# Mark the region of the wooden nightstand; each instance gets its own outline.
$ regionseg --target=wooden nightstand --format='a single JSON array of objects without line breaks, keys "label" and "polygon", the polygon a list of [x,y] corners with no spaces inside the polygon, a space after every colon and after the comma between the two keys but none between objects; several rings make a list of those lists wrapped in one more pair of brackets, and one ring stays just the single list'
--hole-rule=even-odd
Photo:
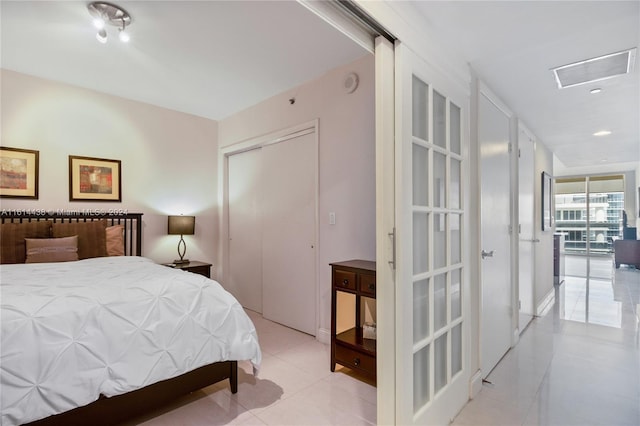
[{"label": "wooden nightstand", "polygon": [[202,275],[210,279],[210,273],[212,264],[198,261],[191,261],[188,263],[179,264],[167,263],[162,265],[171,267],[175,269],[180,269],[185,271]]}]

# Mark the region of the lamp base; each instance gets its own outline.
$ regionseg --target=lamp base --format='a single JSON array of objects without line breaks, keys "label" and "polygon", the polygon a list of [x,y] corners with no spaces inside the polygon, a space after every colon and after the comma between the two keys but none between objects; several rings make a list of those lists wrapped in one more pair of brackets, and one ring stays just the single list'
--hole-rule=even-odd
[{"label": "lamp base", "polygon": [[190,260],[188,259],[177,259],[173,261],[173,263],[178,264],[186,264],[190,263]]}]

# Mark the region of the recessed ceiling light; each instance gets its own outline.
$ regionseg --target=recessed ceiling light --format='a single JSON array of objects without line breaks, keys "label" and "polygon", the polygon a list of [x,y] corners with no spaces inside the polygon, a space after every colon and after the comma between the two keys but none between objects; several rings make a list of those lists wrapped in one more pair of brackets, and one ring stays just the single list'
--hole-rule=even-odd
[{"label": "recessed ceiling light", "polygon": [[595,88],[590,91],[591,94],[596,94],[602,92],[602,89],[600,88]]},{"label": "recessed ceiling light", "polygon": [[608,130],[604,130],[600,131],[593,133],[593,136],[606,136],[611,134],[612,132]]}]

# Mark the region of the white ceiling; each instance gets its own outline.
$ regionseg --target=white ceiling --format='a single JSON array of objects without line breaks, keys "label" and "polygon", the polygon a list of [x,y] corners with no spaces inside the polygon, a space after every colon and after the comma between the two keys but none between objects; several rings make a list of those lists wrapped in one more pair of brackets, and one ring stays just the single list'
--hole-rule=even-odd
[{"label": "white ceiling", "polygon": [[[294,1],[118,1],[133,17],[130,44],[121,44],[112,30],[107,45],[97,43],[85,2],[67,1],[29,2],[0,2],[1,36],[1,67],[218,120],[367,54],[364,50]],[[634,74],[558,91],[549,68],[633,47],[640,47],[640,1],[497,1],[417,1],[412,4],[441,38],[441,42],[456,50],[494,91],[558,157],[567,167],[640,162],[640,63],[637,57]],[[591,134],[602,129],[612,130],[611,136],[596,138]],[[593,96],[588,91],[597,86],[605,90]]]},{"label": "white ceiling", "polygon": [[[569,167],[636,162],[640,161],[640,57],[636,58],[635,70],[632,74],[560,90],[555,83],[551,68],[635,47],[640,47],[640,1],[423,1],[414,4],[434,29],[453,45],[487,85],[526,123],[527,127]],[[593,132],[609,129],[613,134],[603,137],[594,137]],[[604,88],[603,92],[593,95],[588,92],[595,87]]]},{"label": "white ceiling", "polygon": [[318,77],[329,70],[354,60],[368,53],[295,1],[121,1],[116,3],[132,16],[130,44],[123,44],[118,40],[116,27],[107,28],[109,39],[106,44],[98,43],[86,1],[1,2],[1,64],[3,68],[75,85],[212,119],[219,120],[297,85]]}]

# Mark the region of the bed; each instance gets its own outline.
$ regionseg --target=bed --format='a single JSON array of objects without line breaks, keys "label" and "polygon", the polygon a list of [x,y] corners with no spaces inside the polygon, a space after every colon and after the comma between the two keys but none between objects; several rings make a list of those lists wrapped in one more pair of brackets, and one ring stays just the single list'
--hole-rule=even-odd
[{"label": "bed", "polygon": [[[41,425],[62,424],[115,424],[164,404],[179,396],[228,378],[232,393],[237,393],[237,360],[250,360],[255,370],[260,366],[261,354],[254,326],[238,302],[216,282],[202,276],[159,265],[141,256],[142,214],[96,215],[70,214],[10,214],[2,212],[2,264],[0,270],[2,317],[0,380],[2,425],[25,424]],[[116,241],[116,256],[91,253],[96,243],[108,245],[109,236],[102,237],[105,229],[115,227],[121,238]],[[78,259],[55,262],[38,259],[39,254],[68,257],[67,239],[76,242]],[[34,248],[51,242],[64,246],[39,250]],[[19,262],[23,247],[26,253],[24,262]]]}]

